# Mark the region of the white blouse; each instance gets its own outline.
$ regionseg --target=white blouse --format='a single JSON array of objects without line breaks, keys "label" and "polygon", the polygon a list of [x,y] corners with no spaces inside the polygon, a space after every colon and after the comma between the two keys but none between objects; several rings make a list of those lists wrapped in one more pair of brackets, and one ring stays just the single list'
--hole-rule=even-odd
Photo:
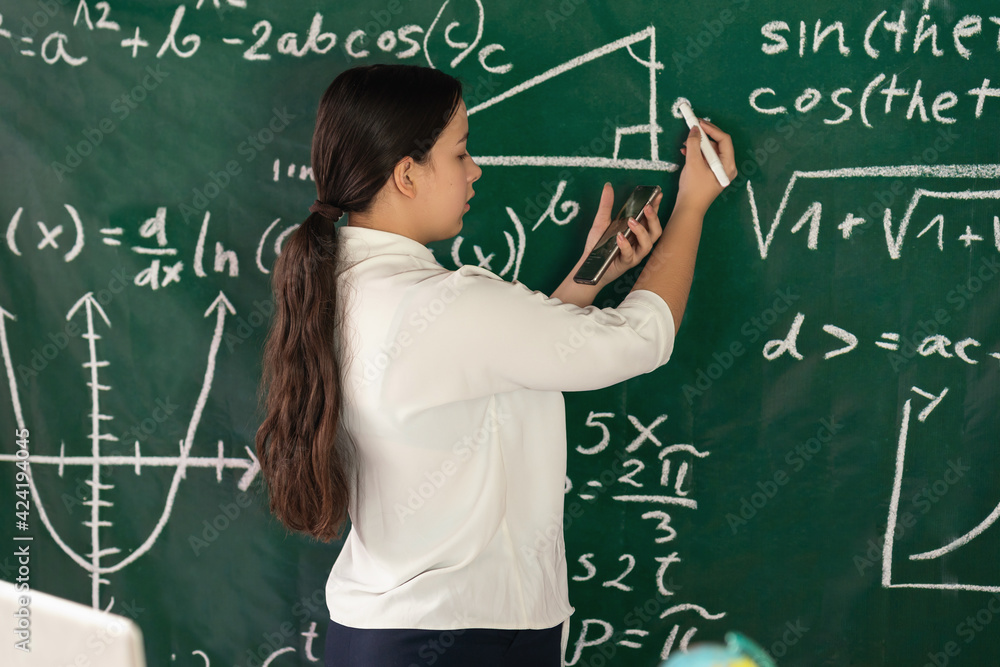
[{"label": "white blouse", "polygon": [[674,321],[665,301],[651,290],[632,290],[617,308],[578,307],[502,279],[483,268],[464,266],[454,272],[439,265],[428,247],[405,236],[368,228],[338,227],[344,322],[344,424],[357,443],[360,473],[356,501],[348,508],[352,526],[328,579],[326,594],[332,620],[354,628],[458,629],[462,628],[545,629],[562,623],[570,614],[562,524],[567,442],[562,391],[598,390],[664,365],[673,350]]}]

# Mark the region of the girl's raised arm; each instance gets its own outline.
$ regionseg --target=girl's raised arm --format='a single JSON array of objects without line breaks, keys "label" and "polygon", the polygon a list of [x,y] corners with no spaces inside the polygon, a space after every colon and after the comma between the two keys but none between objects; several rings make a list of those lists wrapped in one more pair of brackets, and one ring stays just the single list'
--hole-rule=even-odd
[{"label": "girl's raised arm", "polygon": [[[637,290],[648,290],[657,294],[666,302],[673,316],[675,329],[680,327],[692,281],[704,214],[722,189],[701,152],[699,129],[696,125],[688,135],[685,152],[686,162],[681,174],[678,196],[674,208],[661,236],[632,289]],[[731,137],[710,122],[702,120],[699,127],[710,137],[731,181],[736,177],[735,157]],[[647,206],[647,216],[651,212]]]}]

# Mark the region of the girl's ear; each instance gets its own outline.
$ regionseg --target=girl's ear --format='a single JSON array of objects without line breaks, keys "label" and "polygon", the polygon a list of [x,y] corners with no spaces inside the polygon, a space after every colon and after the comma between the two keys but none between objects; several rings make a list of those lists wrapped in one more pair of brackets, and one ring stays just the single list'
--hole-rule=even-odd
[{"label": "girl's ear", "polygon": [[417,177],[419,167],[411,157],[407,156],[398,162],[393,171],[393,181],[398,191],[405,196],[412,199],[416,196],[416,190],[414,181]]}]

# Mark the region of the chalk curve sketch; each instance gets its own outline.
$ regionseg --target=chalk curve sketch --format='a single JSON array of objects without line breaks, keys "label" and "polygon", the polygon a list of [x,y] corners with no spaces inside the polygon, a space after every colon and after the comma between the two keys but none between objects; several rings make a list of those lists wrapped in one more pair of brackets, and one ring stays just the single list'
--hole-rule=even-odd
[{"label": "chalk curve sketch", "polygon": [[[223,456],[224,444],[219,441],[217,457],[191,457],[194,440],[213,381],[218,350],[222,340],[227,315],[235,315],[236,309],[221,290],[205,313],[206,318],[215,313],[215,326],[201,388],[177,456],[143,456],[136,440],[134,455],[102,455],[101,442],[120,440],[116,435],[102,431],[102,424],[114,418],[101,412],[100,393],[113,388],[99,377],[100,369],[110,366],[110,361],[98,359],[97,342],[103,338],[97,333],[95,313],[110,330],[111,321],[91,291],[85,294],[67,311],[67,322],[82,310],[86,316],[86,328],[81,337],[89,343],[89,358],[81,364],[89,373],[91,433],[89,437],[92,453],[88,456],[66,456],[64,442],[58,456],[29,454],[28,479],[32,499],[44,526],[61,550],[90,575],[93,608],[101,609],[100,587],[111,582],[103,576],[124,569],[150,550],[168,521],[179,486],[190,468],[215,468],[217,481],[222,481],[222,470],[232,468],[244,470],[237,487],[245,491],[259,472],[259,461],[248,447],[246,459]],[[161,514],[144,542],[117,563],[107,564],[105,559],[122,552],[118,547],[101,547],[100,529],[114,525],[101,517],[101,510],[114,504],[101,495],[114,487],[101,481],[102,469],[108,466],[132,467],[138,476],[144,467],[173,467],[174,471]],[[82,503],[90,508],[88,520],[82,522],[90,530],[90,551],[84,556],[70,546],[57,532],[30,470],[34,465],[55,465],[61,478],[67,466],[90,467],[92,476],[85,482],[90,489],[90,498]],[[0,350],[6,370],[12,405],[18,429],[27,429],[23,414],[8,343],[5,319],[17,320],[14,315],[0,307]],[[0,461],[18,461],[17,455],[0,454]],[[111,610],[114,598],[103,608]]]},{"label": "chalk curve sketch", "polygon": [[1000,516],[1000,503],[995,509],[981,522],[971,530],[948,544],[940,548],[922,553],[915,554],[908,556],[912,560],[926,560],[938,558],[963,546],[992,526]]},{"label": "chalk curve sketch", "polygon": [[[895,537],[909,430],[912,424],[913,399],[908,397],[903,406],[898,437],[893,487],[889,508],[883,551],[882,584],[884,588],[911,588],[965,590],[1000,593],[1000,585],[986,585],[959,583],[897,583],[892,580],[892,568],[895,545]],[[910,555],[909,560],[932,560],[954,551],[966,545],[993,525],[1000,516],[1000,504],[987,517],[971,530],[942,547],[934,550]],[[916,422],[924,423],[930,414],[948,394],[949,389],[945,388],[937,395],[914,386],[910,391],[931,401],[916,417]]]},{"label": "chalk curve sketch", "polygon": [[[468,115],[471,116],[503,102],[527,90],[534,88],[584,65],[623,50],[640,66],[648,71],[648,121],[639,125],[616,128],[612,157],[585,156],[505,155],[475,156],[476,163],[485,166],[525,166],[603,168],[663,171],[672,172],[680,169],[678,164],[660,159],[658,136],[663,129],[658,123],[657,100],[657,72],[665,67],[656,58],[656,30],[653,25],[589,51],[558,65],[468,109]],[[648,159],[620,158],[619,154],[622,137],[634,134],[648,135],[650,151]],[[636,54],[632,47],[647,40],[649,44],[649,56],[645,59]]]}]

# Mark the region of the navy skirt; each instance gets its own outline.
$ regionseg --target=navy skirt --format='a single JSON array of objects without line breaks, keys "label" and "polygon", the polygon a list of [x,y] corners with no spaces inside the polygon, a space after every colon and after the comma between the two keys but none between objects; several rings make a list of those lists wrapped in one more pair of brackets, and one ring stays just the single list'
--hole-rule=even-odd
[{"label": "navy skirt", "polygon": [[453,630],[355,629],[331,621],[326,635],[324,665],[330,667],[560,667],[561,636],[562,624],[543,630],[463,629]]}]

